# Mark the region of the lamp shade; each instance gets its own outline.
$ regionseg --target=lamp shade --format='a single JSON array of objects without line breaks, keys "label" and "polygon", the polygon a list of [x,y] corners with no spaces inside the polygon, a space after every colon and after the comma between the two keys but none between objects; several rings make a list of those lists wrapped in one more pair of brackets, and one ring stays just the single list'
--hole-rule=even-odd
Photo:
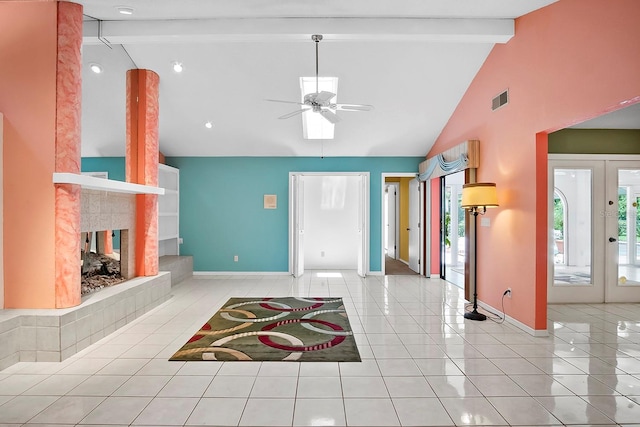
[{"label": "lamp shade", "polygon": [[499,206],[498,203],[496,185],[495,183],[469,183],[463,185],[462,194],[462,201],[461,206],[466,209],[470,209],[474,207],[495,207]]}]

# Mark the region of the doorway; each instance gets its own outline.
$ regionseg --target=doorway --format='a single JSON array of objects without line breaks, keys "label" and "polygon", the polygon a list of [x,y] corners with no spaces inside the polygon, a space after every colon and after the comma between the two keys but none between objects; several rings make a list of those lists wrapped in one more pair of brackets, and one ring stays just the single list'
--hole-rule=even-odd
[{"label": "doorway", "polygon": [[415,173],[382,174],[382,236],[382,274],[387,275],[415,275],[422,274],[424,238],[421,225],[424,214],[423,184],[416,177]]},{"label": "doorway", "polygon": [[290,256],[289,262],[291,274],[298,278],[304,274],[305,269],[346,269],[357,270],[359,275],[364,277],[368,271],[369,248],[368,244],[369,238],[368,222],[369,214],[369,196],[368,173],[290,173],[289,204],[289,227],[290,233],[289,250]]},{"label": "doorway", "polygon": [[548,303],[579,303],[640,302],[640,218],[638,214],[638,204],[640,200],[640,156],[574,156],[550,155],[548,172],[549,194],[549,270]]},{"label": "doorway", "polygon": [[442,262],[441,273],[442,278],[452,283],[458,287],[464,289],[465,283],[465,260],[466,256],[465,247],[465,237],[466,233],[465,224],[465,213],[461,206],[462,194],[462,188],[465,181],[465,172],[461,171],[441,177],[442,188],[441,215],[442,220],[441,245],[441,258]]}]

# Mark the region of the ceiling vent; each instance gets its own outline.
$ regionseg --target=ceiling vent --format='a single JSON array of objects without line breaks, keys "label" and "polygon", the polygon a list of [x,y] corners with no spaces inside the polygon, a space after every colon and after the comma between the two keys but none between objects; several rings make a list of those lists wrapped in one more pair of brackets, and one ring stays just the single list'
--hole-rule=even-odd
[{"label": "ceiling vent", "polygon": [[502,107],[507,104],[509,100],[508,91],[509,90],[505,90],[505,91],[501,93],[492,99],[492,110],[494,111],[501,107]]}]

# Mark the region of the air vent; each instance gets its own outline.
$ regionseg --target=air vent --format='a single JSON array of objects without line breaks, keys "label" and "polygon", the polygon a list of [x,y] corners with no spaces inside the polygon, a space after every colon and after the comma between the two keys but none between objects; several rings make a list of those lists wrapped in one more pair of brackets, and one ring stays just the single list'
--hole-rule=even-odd
[{"label": "air vent", "polygon": [[499,108],[507,104],[509,99],[508,94],[508,90],[505,90],[505,91],[501,93],[492,99],[492,110],[494,111]]}]

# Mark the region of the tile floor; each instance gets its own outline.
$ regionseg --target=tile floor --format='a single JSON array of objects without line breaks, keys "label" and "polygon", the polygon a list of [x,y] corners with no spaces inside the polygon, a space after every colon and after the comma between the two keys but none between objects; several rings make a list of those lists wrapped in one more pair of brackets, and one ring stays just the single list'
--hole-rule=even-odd
[{"label": "tile floor", "polygon": [[[20,363],[0,372],[0,426],[205,426],[410,426],[503,425],[556,426],[565,425],[640,426],[640,304],[566,305],[549,306],[549,338],[535,338],[506,323],[465,321],[461,315],[466,305],[459,288],[440,280],[408,276],[369,277],[363,281],[354,272],[344,271],[338,277],[310,271],[298,280],[283,276],[228,276],[189,279],[174,288],[171,300],[62,363]],[[363,360],[359,363],[235,362],[170,362],[166,360],[231,296],[343,296]]]}]

